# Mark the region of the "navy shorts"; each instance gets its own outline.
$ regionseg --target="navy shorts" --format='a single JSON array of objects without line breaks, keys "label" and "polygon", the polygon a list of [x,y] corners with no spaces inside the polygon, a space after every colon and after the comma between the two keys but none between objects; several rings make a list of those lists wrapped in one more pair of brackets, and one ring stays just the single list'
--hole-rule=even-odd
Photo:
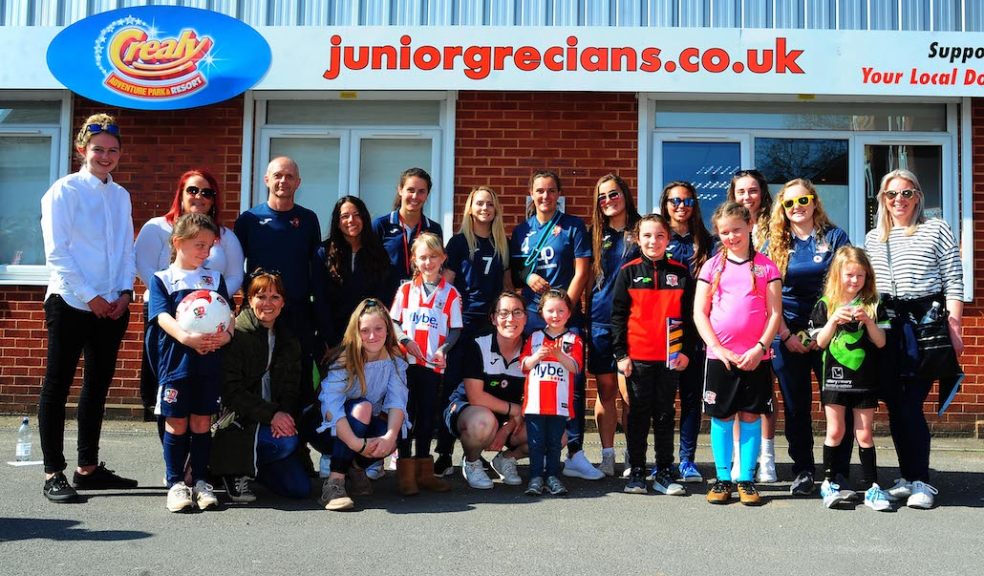
[{"label": "navy shorts", "polygon": [[587,371],[592,374],[610,374],[616,372],[616,363],[612,346],[612,332],[610,326],[604,325],[592,325],[591,329],[587,365]]},{"label": "navy shorts", "polygon": [[745,412],[761,414],[770,414],[774,411],[771,369],[770,361],[762,361],[753,371],[744,371],[732,366],[729,371],[721,360],[707,358],[706,363],[703,397],[703,412],[715,418],[728,418],[739,412]]},{"label": "navy shorts", "polygon": [[220,411],[221,377],[197,379],[182,379],[166,383],[159,387],[159,397],[160,415],[165,417],[184,418],[191,414],[202,415],[209,415],[216,414]]}]

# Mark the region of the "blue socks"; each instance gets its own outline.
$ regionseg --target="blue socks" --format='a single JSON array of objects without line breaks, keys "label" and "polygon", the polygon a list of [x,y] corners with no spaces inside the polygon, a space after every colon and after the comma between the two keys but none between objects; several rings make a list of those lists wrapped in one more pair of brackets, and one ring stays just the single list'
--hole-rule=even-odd
[{"label": "blue socks", "polygon": [[193,481],[207,480],[207,473],[210,456],[210,450],[212,439],[210,432],[203,433],[191,433],[190,462]]},{"label": "blue socks", "polygon": [[163,435],[163,455],[164,459],[167,484],[169,488],[176,483],[183,481],[185,464],[188,455],[189,445],[189,434],[177,435],[165,431]]},{"label": "blue socks", "polygon": [[712,417],[711,419],[710,436],[712,452],[714,458],[718,481],[725,482],[731,482],[731,467],[734,449],[733,444],[733,428],[734,420],[723,420]]},{"label": "blue socks", "polygon": [[740,422],[739,436],[740,438],[740,461],[742,465],[741,476],[738,480],[739,482],[752,481],[754,480],[755,469],[761,449],[761,418],[757,418],[752,422]]}]

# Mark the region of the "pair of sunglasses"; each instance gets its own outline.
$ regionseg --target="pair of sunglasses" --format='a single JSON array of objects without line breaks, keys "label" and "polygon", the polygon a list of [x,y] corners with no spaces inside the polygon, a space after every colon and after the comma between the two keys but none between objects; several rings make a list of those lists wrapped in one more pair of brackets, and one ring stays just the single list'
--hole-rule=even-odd
[{"label": "pair of sunglasses", "polygon": [[675,208],[681,206],[688,207],[693,207],[695,204],[695,198],[681,198],[673,197],[666,200],[670,204]]},{"label": "pair of sunglasses", "polygon": [[184,192],[193,197],[201,196],[203,198],[209,199],[213,199],[216,197],[216,193],[213,189],[209,188],[200,188],[196,186],[187,186]]},{"label": "pair of sunglasses", "polygon": [[254,271],[249,274],[248,276],[250,280],[254,279],[260,276],[271,275],[269,276],[281,277],[281,272],[278,270],[267,270],[261,267],[257,267]]},{"label": "pair of sunglasses", "polygon": [[599,194],[598,199],[598,203],[611,202],[621,197],[621,191],[616,190],[606,194]]},{"label": "pair of sunglasses", "polygon": [[900,191],[890,190],[886,190],[882,193],[889,199],[894,199],[900,195],[905,199],[911,199],[918,191],[914,189],[905,189]]},{"label": "pair of sunglasses", "polygon": [[118,125],[112,124],[103,125],[101,124],[89,124],[85,126],[84,130],[92,134],[97,134],[103,132],[116,136],[119,136],[120,131]]},{"label": "pair of sunglasses", "polygon": [[803,195],[795,198],[787,199],[783,200],[782,204],[785,209],[790,209],[796,204],[803,206],[807,206],[811,204],[814,198],[814,195]]}]

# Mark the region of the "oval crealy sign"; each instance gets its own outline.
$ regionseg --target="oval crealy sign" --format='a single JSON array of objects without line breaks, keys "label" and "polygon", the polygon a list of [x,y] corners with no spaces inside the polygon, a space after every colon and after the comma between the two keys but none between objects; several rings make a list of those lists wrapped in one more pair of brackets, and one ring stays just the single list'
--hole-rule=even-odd
[{"label": "oval crealy sign", "polygon": [[108,105],[151,110],[181,109],[202,106],[226,100],[251,88],[267,73],[271,59],[271,50],[265,39],[254,29],[241,21],[219,13],[195,8],[160,6],[148,6],[115,10],[94,15],[68,26],[53,39],[47,50],[47,64],[53,75],[68,88],[85,97]]}]

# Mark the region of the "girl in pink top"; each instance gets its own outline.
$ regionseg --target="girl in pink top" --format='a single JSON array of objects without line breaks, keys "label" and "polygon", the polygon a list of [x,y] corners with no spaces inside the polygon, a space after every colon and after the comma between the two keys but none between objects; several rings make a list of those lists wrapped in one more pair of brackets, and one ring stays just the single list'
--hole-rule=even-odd
[{"label": "girl in pink top", "polygon": [[[732,481],[736,479],[741,502],[747,505],[757,505],[763,503],[753,483],[754,467],[761,444],[761,415],[771,413],[773,409],[768,345],[777,331],[781,317],[781,275],[774,263],[751,247],[751,216],[747,208],[731,201],[718,208],[711,219],[721,240],[720,252],[704,264],[698,276],[694,308],[695,326],[708,347],[703,399],[704,411],[711,416],[711,443],[717,471],[717,481],[706,496],[710,503],[727,504],[733,491]],[[740,459],[743,465],[737,478],[732,480],[731,467],[734,450],[732,439],[735,414],[740,418]]]}]

